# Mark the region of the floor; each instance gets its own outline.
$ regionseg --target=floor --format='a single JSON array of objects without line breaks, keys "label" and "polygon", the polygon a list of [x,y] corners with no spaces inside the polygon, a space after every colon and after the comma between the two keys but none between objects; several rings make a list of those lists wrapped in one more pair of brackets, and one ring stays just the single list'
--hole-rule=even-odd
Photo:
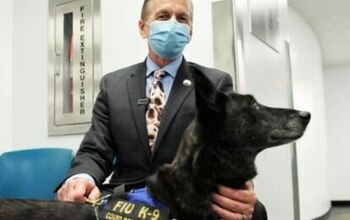
[{"label": "floor", "polygon": [[323,220],[350,220],[350,206],[335,206],[334,208],[333,206],[328,216],[324,218],[320,218]]}]

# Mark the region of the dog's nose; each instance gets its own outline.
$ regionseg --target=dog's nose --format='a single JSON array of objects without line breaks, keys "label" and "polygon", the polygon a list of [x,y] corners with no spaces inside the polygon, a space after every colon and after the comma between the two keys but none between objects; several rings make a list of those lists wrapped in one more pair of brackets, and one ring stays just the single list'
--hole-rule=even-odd
[{"label": "dog's nose", "polygon": [[309,121],[311,117],[311,114],[309,112],[303,111],[299,111],[301,112],[298,112],[299,117],[303,118],[304,120]]}]

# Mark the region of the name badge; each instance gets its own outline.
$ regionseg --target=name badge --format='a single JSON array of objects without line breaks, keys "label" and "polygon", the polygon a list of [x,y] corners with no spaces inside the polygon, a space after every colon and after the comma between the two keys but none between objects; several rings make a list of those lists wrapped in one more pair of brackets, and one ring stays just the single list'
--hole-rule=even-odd
[{"label": "name badge", "polygon": [[148,98],[144,98],[142,99],[138,99],[137,102],[138,105],[147,105],[149,103],[149,99]]}]

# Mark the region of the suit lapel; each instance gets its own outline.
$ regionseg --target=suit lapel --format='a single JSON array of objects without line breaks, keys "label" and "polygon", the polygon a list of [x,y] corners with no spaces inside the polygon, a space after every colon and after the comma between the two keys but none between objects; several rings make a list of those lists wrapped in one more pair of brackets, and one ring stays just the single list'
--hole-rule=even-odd
[{"label": "suit lapel", "polygon": [[192,76],[191,76],[187,62],[184,59],[178,71],[173,85],[166,105],[164,113],[162,117],[157,139],[154,148],[155,153],[158,149],[160,144],[169,127],[184,101],[188,96],[193,88],[193,84],[191,85],[184,85],[184,80],[192,80]]},{"label": "suit lapel", "polygon": [[128,83],[127,87],[128,89],[129,101],[134,118],[134,121],[138,130],[139,136],[146,152],[151,159],[151,153],[148,142],[146,122],[145,121],[145,104],[139,103],[137,102],[141,99],[147,99],[145,92],[146,78],[145,76],[146,72],[146,64],[142,63],[131,72],[129,78],[127,82]]}]

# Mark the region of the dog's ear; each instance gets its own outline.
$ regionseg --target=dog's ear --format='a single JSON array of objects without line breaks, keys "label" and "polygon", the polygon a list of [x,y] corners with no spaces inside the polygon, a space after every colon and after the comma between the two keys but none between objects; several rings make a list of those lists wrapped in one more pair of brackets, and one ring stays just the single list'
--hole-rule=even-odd
[{"label": "dog's ear", "polygon": [[204,74],[196,67],[192,67],[192,76],[194,81],[195,89],[196,105],[198,113],[202,113],[208,115],[217,114],[223,111],[228,98],[226,94],[217,90],[213,82]]}]

